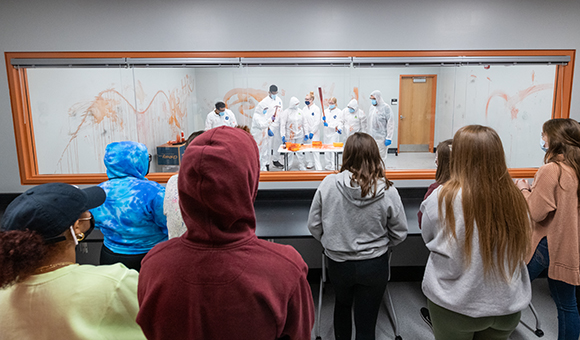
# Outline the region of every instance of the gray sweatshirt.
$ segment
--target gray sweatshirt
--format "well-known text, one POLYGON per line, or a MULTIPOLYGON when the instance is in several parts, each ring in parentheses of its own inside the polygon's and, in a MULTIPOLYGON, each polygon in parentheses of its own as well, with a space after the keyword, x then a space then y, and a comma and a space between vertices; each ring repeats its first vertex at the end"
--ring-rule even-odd
POLYGON ((338 262, 343 262, 349 260, 362 260, 375 258, 385 254, 389 246, 393 246, 403 241, 407 235, 407 221, 403 205, 397 190, 392 186, 387 189, 384 181, 379 182, 376 195, 372 197, 371 193, 365 197, 361 197, 361 188, 357 185, 351 186, 350 182, 351 174, 348 170, 340 173, 328 175, 318 187, 309 212, 308 227, 313 236, 322 243, 326 255, 331 259, 338 262))
MULTIPOLYGON (((464 262, 463 248, 465 243, 465 225, 462 206, 461 191, 457 193, 453 205, 455 220, 456 239, 444 233, 444 227, 438 214, 438 198, 441 188, 440 186, 422 203, 420 209, 423 214, 422 221, 422 235, 430 254, 426 267, 422 284, 422 290, 426 297, 436 304, 454 312, 473 317, 501 316, 518 312, 527 307, 531 299, 531 286, 526 265, 523 261, 507 282, 500 278, 484 278, 483 264, 479 244, 477 225, 475 225, 472 240, 472 249, 471 262, 465 267, 464 262)), ((506 263, 506 273, 510 273, 506 263)))

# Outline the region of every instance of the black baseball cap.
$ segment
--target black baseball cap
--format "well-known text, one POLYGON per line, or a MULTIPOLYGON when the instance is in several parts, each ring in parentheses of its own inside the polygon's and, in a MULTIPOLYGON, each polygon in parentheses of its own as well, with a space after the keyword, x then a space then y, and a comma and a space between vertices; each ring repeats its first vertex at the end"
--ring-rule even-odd
POLYGON ((97 186, 81 189, 73 185, 62 183, 50 183, 37 186, 28 190, 17 197, 8 205, 3 216, 0 231, 27 230, 34 231, 41 235, 47 243, 54 243, 62 240, 61 234, 74 224, 84 211, 97 207, 104 203, 106 195, 103 189, 97 186))

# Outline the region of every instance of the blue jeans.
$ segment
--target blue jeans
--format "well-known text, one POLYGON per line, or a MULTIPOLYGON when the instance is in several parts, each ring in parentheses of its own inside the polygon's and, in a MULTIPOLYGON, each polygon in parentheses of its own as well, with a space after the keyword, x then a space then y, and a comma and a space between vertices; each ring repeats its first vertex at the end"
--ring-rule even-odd
MULTIPOLYGON (((578 340, 580 333, 580 316, 577 307, 575 292, 575 286, 568 284, 564 282, 548 278, 548 283, 551 295, 556 305, 558 313, 558 340, 578 340)), ((543 271, 549 267, 549 257, 547 239, 544 237, 539 243, 533 256, 527 266, 531 280, 534 280, 543 271)))

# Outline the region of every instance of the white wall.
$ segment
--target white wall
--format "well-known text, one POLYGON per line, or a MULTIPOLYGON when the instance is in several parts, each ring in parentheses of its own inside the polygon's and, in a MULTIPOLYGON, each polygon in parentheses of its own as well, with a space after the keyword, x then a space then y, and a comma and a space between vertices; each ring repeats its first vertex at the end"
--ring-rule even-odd
MULTIPOLYGON (((296 1, 268 0, 245 1, 175 0, 171 1, 133 0, 118 1, 58 0, 0 0, 0 47, 2 51, 185 51, 308 50, 403 50, 538 49, 580 49, 580 20, 580 2, 576 0, 553 1, 533 0, 456 1, 404 0, 376 1, 296 1)), ((19 192, 27 189, 20 184, 14 139, 11 110, 5 68, 0 68, 0 193, 19 192)), ((580 86, 573 89, 571 118, 580 119, 580 86)), ((580 68, 576 66, 575 79, 579 80, 580 68)))

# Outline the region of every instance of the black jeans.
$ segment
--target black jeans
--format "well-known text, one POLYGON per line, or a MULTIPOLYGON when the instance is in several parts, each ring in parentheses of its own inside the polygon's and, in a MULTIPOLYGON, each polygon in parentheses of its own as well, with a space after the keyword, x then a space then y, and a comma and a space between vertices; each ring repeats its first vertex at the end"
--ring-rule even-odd
POLYGON ((338 262, 329 259, 328 273, 336 294, 334 312, 334 330, 336 339, 351 339, 352 329, 352 311, 354 303, 354 320, 357 340, 375 339, 375 332, 377 317, 388 279, 388 254, 387 253, 377 258, 365 260, 338 262))
POLYGON ((136 270, 140 272, 141 265, 141 261, 148 253, 131 255, 114 253, 112 250, 103 245, 101 249, 100 260, 100 265, 106 265, 111 264, 120 263, 124 264, 127 268, 136 270))

